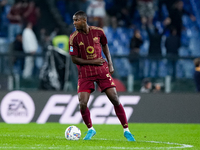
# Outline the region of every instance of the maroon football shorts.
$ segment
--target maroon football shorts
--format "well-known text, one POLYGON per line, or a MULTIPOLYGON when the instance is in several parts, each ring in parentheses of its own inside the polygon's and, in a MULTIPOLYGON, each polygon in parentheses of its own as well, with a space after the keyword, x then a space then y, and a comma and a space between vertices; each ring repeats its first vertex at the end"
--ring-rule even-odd
POLYGON ((95 76, 84 78, 82 78, 78 79, 78 93, 82 92, 86 92, 91 93, 95 90, 95 87, 94 82, 96 82, 100 88, 101 90, 101 92, 103 92, 107 89, 112 87, 116 87, 116 86, 113 79, 109 73, 105 74, 103 73, 95 76))

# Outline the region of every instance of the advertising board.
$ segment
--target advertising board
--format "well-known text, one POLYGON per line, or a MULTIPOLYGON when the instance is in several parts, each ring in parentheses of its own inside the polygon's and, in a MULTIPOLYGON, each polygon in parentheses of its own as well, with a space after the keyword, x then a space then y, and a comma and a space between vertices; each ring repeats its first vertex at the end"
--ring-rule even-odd
MULTIPOLYGON (((0 122, 13 123, 25 123, 34 122, 42 124, 48 122, 58 122, 64 124, 75 124, 83 122, 79 110, 78 95, 75 93, 55 92, 39 91, 11 91, 9 92, 0 92, 0 122)), ((126 93, 119 93, 119 98, 121 103, 124 107, 128 121, 133 123, 136 122, 159 123, 200 123, 200 94, 148 94, 132 93, 134 94, 126 93)), ((118 118, 116 117, 113 106, 105 94, 102 94, 98 92, 94 92, 94 94, 91 94, 88 106, 90 108, 91 116, 92 120, 94 124, 119 124, 118 118)))

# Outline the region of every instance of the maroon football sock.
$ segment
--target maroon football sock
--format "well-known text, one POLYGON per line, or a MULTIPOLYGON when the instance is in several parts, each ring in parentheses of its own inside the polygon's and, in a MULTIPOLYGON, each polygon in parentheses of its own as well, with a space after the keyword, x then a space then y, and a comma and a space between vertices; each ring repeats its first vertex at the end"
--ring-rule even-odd
POLYGON ((88 128, 91 128, 92 126, 92 121, 91 121, 89 108, 87 106, 86 110, 83 111, 82 109, 81 112, 82 118, 88 128))
POLYGON ((128 124, 125 112, 123 106, 121 104, 118 106, 114 106, 114 107, 116 114, 120 121, 123 127, 124 128, 128 128, 128 124))

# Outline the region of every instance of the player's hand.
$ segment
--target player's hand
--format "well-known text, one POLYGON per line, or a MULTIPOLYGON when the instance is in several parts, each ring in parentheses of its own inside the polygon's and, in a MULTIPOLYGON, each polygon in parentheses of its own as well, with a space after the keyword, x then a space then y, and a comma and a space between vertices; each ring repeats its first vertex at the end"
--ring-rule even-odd
POLYGON ((99 58, 98 59, 94 59, 93 61, 94 65, 103 65, 103 64, 105 61, 105 59, 99 58))
POLYGON ((111 75, 114 73, 114 69, 112 64, 108 65, 109 67, 109 71, 111 75))

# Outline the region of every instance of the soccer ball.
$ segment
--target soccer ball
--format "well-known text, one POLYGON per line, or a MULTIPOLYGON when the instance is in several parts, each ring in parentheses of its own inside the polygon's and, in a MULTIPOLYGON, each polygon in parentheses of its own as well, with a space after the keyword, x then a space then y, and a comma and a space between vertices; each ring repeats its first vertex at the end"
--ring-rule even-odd
POLYGON ((74 126, 69 126, 65 131, 65 138, 68 140, 79 140, 81 136, 81 131, 78 127, 74 126))

